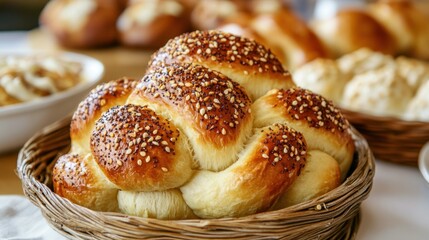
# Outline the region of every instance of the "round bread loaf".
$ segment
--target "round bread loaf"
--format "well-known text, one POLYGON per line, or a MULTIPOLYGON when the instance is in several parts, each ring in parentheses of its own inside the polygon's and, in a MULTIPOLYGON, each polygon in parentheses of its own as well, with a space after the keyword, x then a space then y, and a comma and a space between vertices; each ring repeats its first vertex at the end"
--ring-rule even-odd
POLYGON ((116 0, 96 0, 92 1, 82 0, 57 0, 55 1, 50 1, 43 10, 40 16, 40 22, 43 28, 48 30, 62 46, 73 48, 85 48, 100 47, 113 44, 117 41, 117 31, 115 25, 121 11, 121 4, 116 0))
POLYGON ((56 193, 76 203, 95 210, 106 211, 119 211, 126 214, 164 219, 239 217, 269 210, 277 201, 297 203, 320 195, 336 187, 340 176, 345 179, 354 151, 354 146, 347 122, 332 104, 320 96, 299 88, 294 88, 289 75, 271 53, 260 45, 250 40, 221 32, 208 31, 185 34, 172 40, 154 55, 144 77, 138 81, 125 78, 103 84, 95 89, 79 106, 72 119, 71 128, 72 147, 70 152, 60 157, 54 168, 54 188, 56 193), (295 186, 309 187, 309 190, 295 194, 296 190, 288 191, 307 169, 306 177, 295 186), (312 157, 311 167, 306 169, 306 161, 312 157), (320 163, 325 167, 314 171, 320 163), (282 90, 271 90, 281 86, 282 90))

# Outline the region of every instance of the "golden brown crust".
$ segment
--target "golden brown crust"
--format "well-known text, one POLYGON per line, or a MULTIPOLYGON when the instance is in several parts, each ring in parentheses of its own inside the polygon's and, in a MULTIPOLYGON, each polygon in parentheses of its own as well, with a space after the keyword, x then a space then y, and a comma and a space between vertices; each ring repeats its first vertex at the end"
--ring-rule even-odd
POLYGON ((84 157, 84 156, 77 154, 67 154, 60 157, 55 164, 53 171, 53 186, 55 193, 70 200, 71 201, 78 204, 95 210, 108 211, 117 211, 118 207, 116 199, 117 190, 114 185, 110 184, 103 179, 103 176, 99 176, 91 163, 93 158, 89 156, 84 157))
POLYGON ((208 62, 212 64, 218 64, 228 66, 241 68, 245 67, 248 74, 257 73, 264 74, 271 73, 290 76, 288 72, 284 70, 281 64, 269 50, 253 41, 248 39, 230 34, 217 31, 194 31, 194 32, 182 35, 171 40, 153 56, 149 65, 157 65, 158 62, 181 61, 190 62, 194 61, 198 63, 208 62))
POLYGON ((283 69, 282 65, 278 59, 268 49, 252 40, 227 33, 212 30, 214 31, 196 31, 179 36, 171 40, 163 47, 158 52, 153 55, 149 64, 149 72, 152 67, 161 65, 168 65, 174 62, 188 62, 202 65, 210 69, 221 72, 232 80, 237 82, 245 88, 254 99, 266 93, 257 91, 266 88, 272 89, 272 84, 281 88, 288 88, 294 86, 289 73, 283 69), (255 84, 259 84, 262 80, 265 83, 260 85, 258 90, 253 90, 255 84))
MULTIPOLYGON (((269 197, 277 195, 287 189, 300 173, 301 169, 305 166, 307 150, 307 146, 303 135, 299 132, 282 124, 276 124, 259 130, 262 139, 256 148, 252 150, 253 154, 249 161, 245 164, 237 168, 232 171, 239 176, 254 175, 259 178, 257 181, 265 186, 270 186, 269 197), (264 176, 270 176, 276 179, 269 178, 264 176)), ((244 187, 251 189, 255 183, 249 181, 244 183, 244 187)))
POLYGON ((337 108, 333 104, 332 102, 325 99, 319 95, 302 88, 293 88, 286 90, 280 90, 275 94, 271 95, 268 101, 274 106, 279 106, 279 103, 283 105, 281 108, 285 117, 292 121, 300 121, 313 128, 322 128, 333 134, 338 134, 343 138, 351 139, 351 135, 348 131, 350 127, 348 122, 337 108))
MULTIPOLYGON (((82 138, 82 135, 86 135, 93 127, 95 122, 101 115, 104 112, 113 106, 124 104, 129 95, 138 82, 133 79, 124 77, 120 79, 101 84, 91 91, 87 97, 80 103, 72 118, 71 125, 71 138, 76 140, 82 138)), ((85 143, 89 145, 89 142, 85 143)))
POLYGON ((161 68, 153 68, 151 72, 146 75, 138 85, 131 98, 140 98, 146 101, 168 106, 171 111, 177 112, 193 124, 189 124, 200 133, 204 141, 212 143, 215 147, 219 149, 236 142, 239 134, 243 130, 241 126, 243 122, 249 122, 250 114, 251 101, 244 90, 236 83, 232 81, 222 74, 198 65, 184 64, 174 64, 161 68))
POLYGON ((350 126, 348 122, 336 107, 332 103, 321 96, 304 89, 298 88, 292 88, 287 90, 273 90, 263 97, 257 100, 252 107, 255 117, 254 127, 261 127, 276 123, 284 123, 300 132, 305 136, 309 149, 317 149, 325 152, 331 155, 339 162, 342 176, 342 180, 344 180, 353 158, 354 148, 354 143, 350 131, 350 126))
POLYGON ((91 138, 91 146, 92 152, 98 164, 109 179, 123 190, 144 191, 157 191, 177 187, 187 181, 190 176, 191 162, 189 155, 186 159, 182 159, 183 150, 176 147, 176 142, 180 138, 180 133, 177 128, 151 110, 145 107, 128 104, 123 106, 116 106, 111 108, 106 112, 102 116, 96 123, 95 129, 92 133, 91 138))
POLYGON ((60 195, 64 197, 66 189, 72 189, 78 192, 82 192, 88 189, 88 188, 92 183, 91 173, 87 171, 87 165, 82 161, 82 157, 77 154, 67 154, 60 157, 57 162, 54 168, 53 173, 54 178, 53 179, 54 184, 53 185, 55 192, 60 195))

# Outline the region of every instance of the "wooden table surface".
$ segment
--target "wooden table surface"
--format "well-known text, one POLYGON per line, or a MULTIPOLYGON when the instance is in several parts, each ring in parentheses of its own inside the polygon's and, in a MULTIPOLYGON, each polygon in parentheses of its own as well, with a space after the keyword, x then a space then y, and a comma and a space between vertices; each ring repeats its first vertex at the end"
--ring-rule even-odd
POLYGON ((16 165, 18 153, 18 151, 11 151, 13 152, 2 154, 0 154, 0 194, 23 194, 21 186, 21 183, 16 172, 16 165))

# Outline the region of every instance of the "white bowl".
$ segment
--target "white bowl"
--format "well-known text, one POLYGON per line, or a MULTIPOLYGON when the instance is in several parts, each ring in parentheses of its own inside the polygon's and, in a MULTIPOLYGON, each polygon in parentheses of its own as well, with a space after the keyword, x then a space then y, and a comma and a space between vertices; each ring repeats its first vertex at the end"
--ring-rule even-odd
POLYGON ((429 183, 429 142, 427 142, 422 148, 419 155, 418 165, 421 173, 425 180, 429 183))
MULTIPOLYGON (((93 58, 80 54, 65 52, 54 54, 61 59, 82 63, 82 81, 74 87, 61 92, 32 101, 11 105, 0 107, 0 153, 17 149, 23 145, 30 137, 45 126, 58 120, 63 118, 74 111, 79 103, 102 78, 104 73, 104 67, 101 62, 93 58)), ((7 55, 20 56, 35 54, 41 52, 32 52, 0 51, 0 58, 7 55)))

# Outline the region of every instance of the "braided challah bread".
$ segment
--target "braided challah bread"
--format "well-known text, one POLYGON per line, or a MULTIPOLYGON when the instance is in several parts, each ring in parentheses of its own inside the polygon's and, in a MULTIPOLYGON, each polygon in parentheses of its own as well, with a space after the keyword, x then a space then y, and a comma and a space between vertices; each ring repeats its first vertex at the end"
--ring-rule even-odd
POLYGON ((179 36, 171 40, 153 55, 145 75, 141 80, 124 78, 99 85, 78 107, 71 121, 71 151, 60 157, 54 167, 53 175, 54 189, 56 193, 82 206, 101 211, 119 211, 126 214, 164 219, 238 217, 273 209, 278 209, 319 196, 338 186, 346 176, 354 153, 354 146, 348 123, 332 104, 317 94, 295 87, 289 74, 271 52, 257 43, 248 39, 216 31, 198 31, 179 36))

